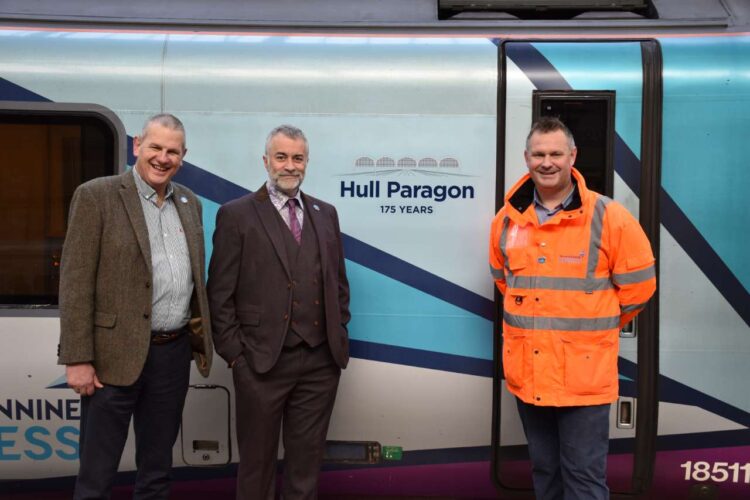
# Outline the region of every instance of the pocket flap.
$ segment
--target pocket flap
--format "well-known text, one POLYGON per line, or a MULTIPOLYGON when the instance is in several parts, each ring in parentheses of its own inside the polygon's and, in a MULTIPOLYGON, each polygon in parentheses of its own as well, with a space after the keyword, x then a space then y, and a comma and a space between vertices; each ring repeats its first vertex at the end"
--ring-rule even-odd
POLYGON ((117 315, 114 313, 109 313, 96 311, 94 314, 94 325, 97 326, 107 328, 111 328, 115 327, 117 315))
POLYGON ((528 256, 525 251, 521 250, 508 250, 508 260, 507 265, 511 271, 515 271, 526 268, 528 265, 528 256))
POLYGON ((252 311, 241 311, 237 310, 236 314, 240 324, 245 325, 257 326, 260 322, 260 313, 252 311))

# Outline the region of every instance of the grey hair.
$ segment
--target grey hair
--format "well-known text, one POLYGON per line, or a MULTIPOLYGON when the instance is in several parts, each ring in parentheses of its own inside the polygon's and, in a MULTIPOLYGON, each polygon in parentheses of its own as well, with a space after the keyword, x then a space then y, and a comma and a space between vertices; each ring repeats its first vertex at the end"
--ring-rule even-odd
POLYGON ((545 134, 557 131, 562 131, 566 137, 571 151, 576 148, 573 135, 569 128, 557 117, 545 116, 533 124, 526 140, 526 151, 529 151, 530 147, 530 139, 534 133, 545 134))
POLYGON ((295 140, 303 140, 305 147, 305 152, 307 156, 309 153, 309 149, 308 140, 302 130, 294 126, 286 124, 278 126, 271 130, 266 139, 265 146, 265 153, 268 154, 270 145, 274 137, 281 134, 290 139, 295 140))
POLYGON ((147 135, 149 129, 152 125, 156 124, 169 129, 183 133, 183 150, 185 149, 186 143, 186 135, 183 123, 175 116, 169 113, 161 113, 152 116, 146 120, 143 126, 141 134, 141 140, 143 140, 147 135))

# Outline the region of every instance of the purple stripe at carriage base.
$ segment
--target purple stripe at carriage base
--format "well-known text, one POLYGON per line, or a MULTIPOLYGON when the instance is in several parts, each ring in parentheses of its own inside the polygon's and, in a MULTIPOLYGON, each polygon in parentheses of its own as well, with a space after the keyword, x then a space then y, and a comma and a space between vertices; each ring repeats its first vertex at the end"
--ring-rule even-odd
MULTIPOLYGON (((503 498, 494 487, 490 478, 490 461, 384 467, 365 467, 343 470, 323 471, 320 482, 320 499, 355 498, 394 498, 415 497, 468 499, 503 498)), ((696 493, 692 489, 703 486, 717 489, 717 498, 738 500, 750 498, 750 484, 745 482, 745 473, 740 467, 750 463, 750 447, 732 447, 692 450, 682 450, 657 453, 655 469, 658 473, 648 494, 639 498, 657 500, 683 500, 696 493), (688 461, 694 469, 696 463, 705 462, 711 470, 716 463, 739 464, 738 481, 733 483, 731 471, 728 479, 722 482, 685 479, 688 461)), ((179 482, 173 489, 173 498, 191 500, 210 496, 214 500, 233 498, 234 479, 179 482)), ((629 489, 633 458, 631 454, 615 454, 608 457, 608 477, 612 493, 629 489)), ((507 486, 519 488, 530 488, 529 474, 530 466, 529 461, 518 460, 505 463, 502 470, 507 486)))
MULTIPOLYGON (((490 462, 486 461, 405 466, 379 466, 323 471, 320 482, 320 500, 403 498, 423 497, 437 499, 460 499, 507 498, 495 491, 490 478, 490 462)), ((660 452, 656 455, 656 474, 650 493, 639 498, 647 500, 683 500, 691 496, 699 486, 715 490, 716 497, 725 500, 737 500, 750 498, 750 485, 745 480, 744 464, 750 464, 750 446, 694 449, 660 452), (685 479, 688 461, 693 469, 698 462, 706 463, 711 470, 719 463, 739 464, 738 479, 733 481, 731 470, 726 480, 719 482, 710 480, 700 481, 693 478, 685 479)), ((232 477, 214 479, 180 480, 174 482, 170 499, 195 500, 209 498, 213 500, 234 500, 236 478, 232 477)), ((629 487, 632 468, 632 454, 615 454, 608 457, 608 477, 612 492, 623 491, 629 487)), ((503 482, 508 486, 530 488, 528 477, 530 466, 527 460, 514 460, 502 465, 503 482)), ((21 493, 10 495, 15 500, 61 500, 70 497, 71 492, 56 491, 21 493)), ((118 486, 113 489, 112 500, 132 499, 133 486, 118 486)))

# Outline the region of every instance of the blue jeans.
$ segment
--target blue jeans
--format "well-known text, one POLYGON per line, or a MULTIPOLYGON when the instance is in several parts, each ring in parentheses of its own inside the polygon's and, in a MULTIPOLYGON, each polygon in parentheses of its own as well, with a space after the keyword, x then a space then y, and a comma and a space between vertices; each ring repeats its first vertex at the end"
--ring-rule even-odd
POLYGON ((532 464, 532 476, 536 498, 540 500, 555 500, 559 499, 572 500, 585 499, 608 500, 609 490, 606 484, 606 464, 608 452, 608 439, 610 404, 591 406, 559 407, 550 407, 530 405, 517 398, 517 405, 528 443, 530 457, 532 464))

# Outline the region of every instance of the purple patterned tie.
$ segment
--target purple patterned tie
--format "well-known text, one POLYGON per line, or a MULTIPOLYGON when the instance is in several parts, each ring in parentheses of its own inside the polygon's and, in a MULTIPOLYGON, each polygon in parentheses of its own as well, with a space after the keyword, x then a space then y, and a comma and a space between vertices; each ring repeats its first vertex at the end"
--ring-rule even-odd
POLYGON ((295 198, 290 198, 287 202, 288 211, 289 219, 289 227, 298 245, 301 241, 301 229, 299 221, 296 214, 296 206, 298 202, 295 198))

